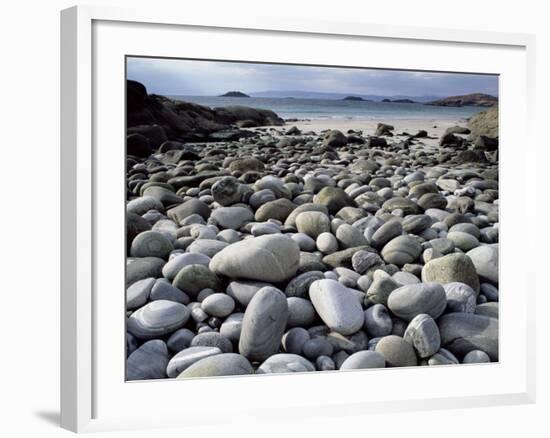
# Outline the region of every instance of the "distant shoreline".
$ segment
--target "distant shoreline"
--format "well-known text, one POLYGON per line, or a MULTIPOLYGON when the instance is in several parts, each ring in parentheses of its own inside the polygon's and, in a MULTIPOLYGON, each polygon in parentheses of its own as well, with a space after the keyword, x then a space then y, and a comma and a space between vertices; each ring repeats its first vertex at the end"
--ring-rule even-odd
POLYGON ((418 103, 385 102, 327 99, 279 98, 248 97, 244 98, 233 97, 168 95, 171 99, 184 102, 191 102, 211 108, 219 108, 235 106, 244 106, 259 109, 271 110, 284 119, 343 120, 349 119, 354 120, 378 120, 387 118, 394 119, 416 119, 420 120, 433 119, 466 119, 481 111, 485 110, 485 107, 470 106, 455 107, 447 106, 435 106, 418 103))

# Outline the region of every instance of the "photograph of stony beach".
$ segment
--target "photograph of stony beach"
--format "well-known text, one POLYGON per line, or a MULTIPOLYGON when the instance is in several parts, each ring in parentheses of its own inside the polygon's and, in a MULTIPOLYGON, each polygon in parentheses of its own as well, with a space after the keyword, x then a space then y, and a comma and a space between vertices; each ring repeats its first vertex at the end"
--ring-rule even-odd
POLYGON ((499 359, 499 175, 498 76, 491 75, 173 59, 128 57, 126 84, 126 291, 126 309, 126 380, 139 380, 355 370, 382 368, 496 363, 499 359))

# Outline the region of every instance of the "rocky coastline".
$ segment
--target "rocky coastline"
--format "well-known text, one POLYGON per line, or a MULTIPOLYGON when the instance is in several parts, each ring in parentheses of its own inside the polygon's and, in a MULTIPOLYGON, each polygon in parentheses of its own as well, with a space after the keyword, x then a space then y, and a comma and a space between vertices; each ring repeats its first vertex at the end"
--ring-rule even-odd
POLYGON ((127 81, 126 250, 127 380, 135 380, 322 371, 498 362, 499 279, 498 275, 499 233, 498 134, 496 108, 473 117, 468 124, 451 127, 430 145, 430 126, 416 132, 400 132, 382 120, 373 136, 358 130, 313 132, 288 125, 273 111, 236 106, 215 109, 149 94, 141 83, 127 81))

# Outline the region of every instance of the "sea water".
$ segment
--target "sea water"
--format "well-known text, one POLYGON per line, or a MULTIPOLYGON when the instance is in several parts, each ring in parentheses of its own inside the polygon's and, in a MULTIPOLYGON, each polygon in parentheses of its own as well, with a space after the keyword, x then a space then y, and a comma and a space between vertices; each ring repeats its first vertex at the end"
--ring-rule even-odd
POLYGON ((393 103, 384 102, 325 99, 286 98, 226 97, 184 96, 168 96, 173 99, 191 102, 214 108, 235 105, 240 105, 271 110, 284 119, 373 119, 378 120, 385 119, 467 119, 476 113, 487 109, 483 107, 466 106, 462 107, 445 107, 428 105, 420 103, 393 103))

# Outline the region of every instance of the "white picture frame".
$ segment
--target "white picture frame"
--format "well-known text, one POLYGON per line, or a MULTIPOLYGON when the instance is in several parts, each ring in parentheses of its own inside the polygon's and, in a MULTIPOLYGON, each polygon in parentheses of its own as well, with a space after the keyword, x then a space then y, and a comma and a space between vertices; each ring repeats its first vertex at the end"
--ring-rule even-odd
POLYGON ((535 399, 534 283, 527 281, 530 266, 515 266, 512 273, 508 268, 517 245, 534 247, 537 242, 513 235, 519 223, 508 207, 511 196, 531 204, 520 221, 534 221, 536 210, 533 169, 527 175, 525 158, 514 161, 508 147, 524 138, 525 155, 536 155, 532 125, 534 118, 534 37, 530 35, 349 23, 306 21, 284 18, 242 16, 241 20, 228 22, 213 11, 207 18, 187 9, 166 11, 155 8, 143 10, 80 6, 61 11, 61 84, 62 88, 61 173, 61 426, 76 432, 118 429, 196 425, 207 417, 199 411, 207 387, 237 397, 238 401, 215 417, 221 425, 235 414, 273 420, 275 415, 288 418, 430 409, 530 403, 535 399), (180 56, 222 59, 348 65, 352 48, 366 48, 378 56, 365 61, 359 57, 352 64, 359 66, 418 69, 435 70, 497 73, 501 75, 500 103, 501 149, 501 292, 502 302, 500 325, 501 358, 499 364, 446 367, 361 371, 349 373, 317 373, 313 375, 245 377, 180 381, 124 383, 121 336, 124 323, 122 284, 117 281, 124 270, 123 260, 109 254, 109 242, 121 243, 119 216, 105 216, 105 209, 122 210, 123 190, 108 189, 122 181, 123 138, 124 94, 123 55, 180 56), (195 395, 195 406, 184 406, 193 415, 183 420, 176 410, 168 411, 162 403, 149 408, 149 415, 127 408, 139 392, 151 398, 164 394, 169 402, 181 392, 184 384, 186 393, 195 395), (209 46, 206 40, 229 38, 241 43, 251 36, 275 49, 260 56, 254 43, 241 47, 209 46), (162 41, 192 37, 195 52, 162 41), (296 390, 292 403, 281 405, 281 389, 288 385, 296 390), (345 392, 369 377, 369 392, 353 395, 345 392), (106 282, 120 285, 120 297, 105 296, 106 282), (397 389, 400 384, 408 389, 401 392, 383 385, 389 372, 397 389), (396 49, 399 57, 382 57, 382 49, 396 49), (308 48, 306 61, 303 52, 288 50, 293 45, 308 48), (513 322, 509 298, 511 291, 515 294, 513 322), (433 54, 422 61, 414 61, 415 55, 433 54), (477 380, 477 390, 467 384, 472 378, 477 380), (106 153, 113 154, 113 160, 105 160, 106 153), (429 380, 430 389, 419 386, 429 380), (333 48, 335 54, 320 53, 324 51, 333 48), (118 225, 108 227, 110 219, 118 225), (442 382, 455 381, 446 387, 442 382), (458 61, 452 54, 463 56, 458 61))

